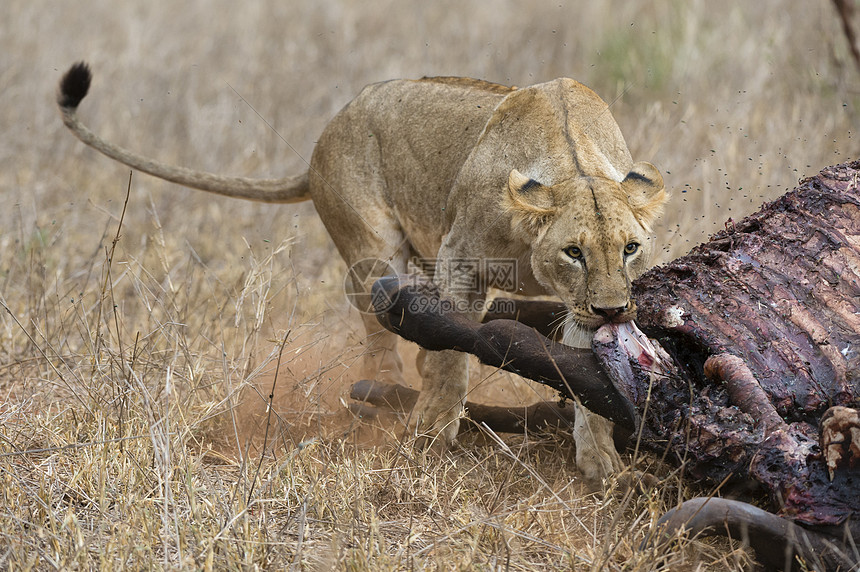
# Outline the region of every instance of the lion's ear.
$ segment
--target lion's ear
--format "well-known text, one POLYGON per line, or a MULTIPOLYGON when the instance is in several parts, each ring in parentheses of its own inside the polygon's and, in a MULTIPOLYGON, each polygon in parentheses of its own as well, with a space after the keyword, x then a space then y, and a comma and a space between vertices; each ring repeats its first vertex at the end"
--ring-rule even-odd
POLYGON ((635 217, 644 228, 650 232, 652 224, 662 212, 664 205, 668 199, 668 194, 665 189, 662 175, 653 165, 647 162, 636 162, 621 184, 627 195, 629 203, 635 217))
POLYGON ((554 202, 553 193, 551 189, 513 169, 509 174, 508 183, 508 192, 502 202, 502 208, 512 216, 512 225, 515 230, 524 231, 530 239, 536 237, 557 212, 554 202))

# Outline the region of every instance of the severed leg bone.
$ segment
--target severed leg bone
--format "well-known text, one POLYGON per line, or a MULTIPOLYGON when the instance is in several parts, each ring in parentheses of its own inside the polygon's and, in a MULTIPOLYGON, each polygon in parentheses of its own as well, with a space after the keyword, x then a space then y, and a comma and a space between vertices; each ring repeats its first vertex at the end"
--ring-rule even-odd
POLYGON ((858 555, 853 553, 839 538, 817 531, 806 529, 786 519, 744 502, 714 497, 699 497, 687 501, 668 512, 658 520, 652 537, 642 548, 655 541, 658 546, 678 536, 682 530, 694 535, 719 535, 741 540, 753 548, 762 564, 772 569, 789 570, 801 570, 795 556, 802 558, 810 568, 823 570, 850 569, 857 563, 858 555))

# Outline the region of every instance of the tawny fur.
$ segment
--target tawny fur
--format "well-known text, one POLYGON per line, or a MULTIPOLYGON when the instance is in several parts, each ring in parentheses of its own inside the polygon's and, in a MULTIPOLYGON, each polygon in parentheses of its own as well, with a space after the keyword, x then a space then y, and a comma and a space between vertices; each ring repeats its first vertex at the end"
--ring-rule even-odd
MULTIPOLYGON (((290 178, 262 180, 225 177, 167 165, 115 146, 87 130, 75 112, 89 85, 89 68, 78 66, 67 73, 58 98, 66 125, 86 144, 131 167, 186 186, 233 197, 270 202, 292 202, 310 198, 348 267, 364 259, 379 259, 405 273, 409 256, 437 259, 435 278, 443 296, 471 305, 470 316, 477 319, 485 291, 462 292, 452 288, 451 260, 517 259, 517 280, 510 290, 526 295, 555 294, 568 306, 570 322, 588 332, 608 320, 625 321, 635 316, 629 284, 646 269, 652 249, 650 226, 667 198, 661 174, 649 163, 634 163, 606 103, 587 87, 567 78, 518 89, 464 78, 432 78, 391 81, 368 86, 330 122, 318 140, 307 172, 290 178)), ((456 434, 467 389, 467 362, 464 354, 448 351, 430 353, 423 362, 424 389, 413 412, 415 431, 429 438, 450 442, 456 434)), ((369 340, 365 376, 401 382, 401 364, 396 352, 396 336, 382 329, 371 314, 364 317, 369 340)))

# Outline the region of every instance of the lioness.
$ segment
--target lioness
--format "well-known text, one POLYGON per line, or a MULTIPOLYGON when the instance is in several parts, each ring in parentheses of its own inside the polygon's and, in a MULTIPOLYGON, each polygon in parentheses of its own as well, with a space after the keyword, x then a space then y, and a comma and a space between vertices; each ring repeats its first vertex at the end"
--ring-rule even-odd
MULTIPOLYGON (((589 348, 592 332, 606 321, 626 322, 636 315, 629 284, 646 269, 652 249, 650 228, 667 197, 661 175, 651 163, 633 162, 621 133, 605 102, 583 84, 564 78, 520 89, 464 78, 446 77, 391 81, 368 86, 329 122, 315 147, 308 171, 295 177, 264 180, 226 177, 165 165, 120 148, 96 136, 79 121, 75 111, 89 89, 91 74, 85 63, 73 65, 61 82, 58 100, 66 126, 85 143, 124 164, 175 183, 223 195, 259 201, 288 203, 310 198, 348 267, 361 267, 365 260, 382 260, 397 272, 405 274, 410 256, 436 260, 434 278, 443 295, 476 320, 486 293, 486 264, 473 264, 466 290, 452 286, 463 282, 458 261, 516 260, 516 281, 507 288, 523 295, 556 294, 568 308, 564 333, 566 343, 589 348)), ((416 435, 449 443, 456 437, 467 390, 467 358, 462 352, 428 352, 421 365, 423 388, 412 415, 416 435)), ((575 432, 578 465, 588 480, 597 481, 622 467, 609 435, 612 424, 581 409, 575 432)), ((369 341, 364 375, 401 382, 401 363, 396 351, 397 336, 381 328, 371 312, 363 315, 369 341)), ((369 272, 352 273, 358 290, 369 272)))

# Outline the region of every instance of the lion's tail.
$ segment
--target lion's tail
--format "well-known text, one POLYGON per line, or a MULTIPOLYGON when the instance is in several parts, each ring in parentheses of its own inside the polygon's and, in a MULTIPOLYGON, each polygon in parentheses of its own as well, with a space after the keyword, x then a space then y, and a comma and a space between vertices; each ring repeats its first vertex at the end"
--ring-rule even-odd
POLYGON ((73 65, 65 74, 61 80, 57 99, 65 124, 80 140, 107 156, 135 169, 145 172, 153 176, 185 186, 231 197, 270 203, 287 203, 303 201, 309 198, 309 184, 307 171, 301 175, 279 179, 256 179, 222 176, 169 165, 144 157, 106 141, 87 128, 77 117, 77 107, 89 91, 92 75, 87 63, 80 62, 73 65))

